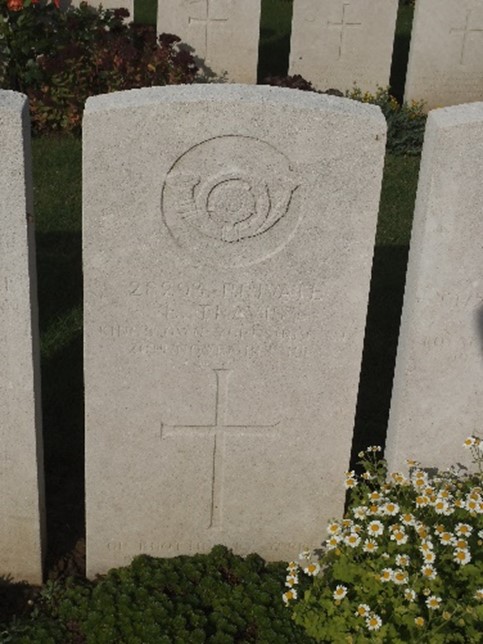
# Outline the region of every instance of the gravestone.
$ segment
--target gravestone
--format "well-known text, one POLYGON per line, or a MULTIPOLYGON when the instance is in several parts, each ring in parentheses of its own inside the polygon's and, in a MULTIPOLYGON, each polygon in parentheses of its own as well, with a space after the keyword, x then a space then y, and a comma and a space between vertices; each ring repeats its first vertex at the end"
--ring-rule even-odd
POLYGON ((90 576, 129 561, 142 551, 162 557, 206 552, 220 542, 243 554, 256 551, 270 560, 294 557, 304 545, 317 546, 324 520, 343 512, 344 494, 343 478, 349 462, 385 142, 385 123, 379 108, 337 98, 279 88, 226 85, 197 85, 136 90, 88 99, 84 122, 84 222, 87 570, 90 576))
POLYGON ((386 87, 389 82, 398 0, 294 0, 290 58, 290 74, 299 74, 311 82, 318 89, 325 90, 331 88, 344 92, 351 89, 355 84, 364 91, 375 92, 378 87, 386 87))
POLYGON ((415 458, 426 466, 448 467, 456 461, 470 463, 462 446, 465 437, 480 432, 483 407, 483 228, 482 208, 483 198, 483 103, 435 110, 429 114, 424 146, 413 229, 387 442, 387 457, 391 469, 402 469, 406 458, 415 458))
POLYGON ((261 0, 187 0, 158 0, 157 29, 159 33, 171 33, 179 36, 193 54, 202 74, 209 78, 216 77, 229 82, 244 83, 256 83, 257 77, 261 0))
POLYGON ((0 565, 0 576, 7 576, 37 584, 42 582, 42 558, 45 532, 44 525, 43 469, 40 400, 40 383, 35 265, 35 245, 33 225, 29 111, 26 97, 16 92, 0 90, 0 97, 0 310, 0 565))
POLYGON ((415 9, 405 90, 405 101, 425 101, 427 109, 483 100, 483 0, 418 0, 415 9))

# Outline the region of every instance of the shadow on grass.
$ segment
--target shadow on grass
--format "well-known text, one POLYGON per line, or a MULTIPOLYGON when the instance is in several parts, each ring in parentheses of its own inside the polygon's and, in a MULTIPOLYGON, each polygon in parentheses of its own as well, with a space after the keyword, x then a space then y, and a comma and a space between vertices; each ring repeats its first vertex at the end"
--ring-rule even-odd
POLYGON ((258 81, 259 83, 269 76, 285 76, 288 74, 290 43, 290 35, 279 36, 274 38, 275 32, 269 29, 262 29, 261 34, 259 50, 258 81))
POLYGON ((412 7, 401 6, 399 11, 393 51, 392 63, 390 77, 390 82, 391 92, 399 102, 403 101, 410 45, 413 15, 413 11, 412 7))
POLYGON ((358 452, 370 445, 384 445, 391 398, 393 374, 398 341, 400 318, 402 306, 408 253, 408 246, 378 246, 375 250, 363 355, 351 459, 351 469, 355 468, 358 452))
POLYGON ((6 624, 14 615, 18 618, 25 614, 29 608, 28 602, 35 594, 34 588, 25 582, 14 582, 10 576, 0 575, 0 635, 2 630, 2 624, 6 624))
POLYGON ((39 313, 42 338, 41 370, 42 376, 42 397, 47 523, 47 556, 46 567, 49 577, 82 574, 84 566, 82 559, 84 528, 84 424, 82 323, 82 254, 80 233, 50 232, 37 234, 37 256, 39 291, 39 313))
POLYGON ((67 346, 63 347, 59 352, 42 362, 42 390, 46 484, 47 530, 48 535, 46 565, 48 577, 53 578, 84 574, 84 433, 83 368, 82 334, 78 333, 67 346))

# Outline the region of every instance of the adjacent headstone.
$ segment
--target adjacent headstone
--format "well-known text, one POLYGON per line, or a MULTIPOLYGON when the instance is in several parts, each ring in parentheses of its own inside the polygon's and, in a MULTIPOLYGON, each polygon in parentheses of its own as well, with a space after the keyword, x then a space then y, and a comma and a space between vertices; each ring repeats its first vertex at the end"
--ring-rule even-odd
POLYGON ((417 0, 414 18, 405 91, 405 101, 425 101, 427 109, 483 100, 483 0, 417 0))
POLYGON ((157 29, 159 33, 171 33, 179 36, 193 54, 202 74, 208 78, 216 77, 228 82, 256 84, 259 42, 261 0, 158 0, 157 29))
POLYGON ((468 435, 481 432, 481 421, 483 409, 483 182, 483 102, 430 112, 425 140, 413 229, 387 442, 387 456, 390 468, 394 470, 403 468, 406 458, 415 458, 426 466, 447 467, 466 458, 461 444, 468 435))
POLYGON ((378 107, 282 88, 217 85, 197 85, 136 90, 88 99, 84 120, 84 229, 87 571, 90 576, 126 562, 143 551, 161 557, 206 552, 220 542, 243 554, 254 551, 271 560, 293 557, 304 545, 317 546, 325 519, 342 513, 344 500, 343 477, 349 461, 387 126, 378 107))
POLYGON ((44 496, 40 401, 40 377, 39 366, 34 234, 33 227, 29 113, 26 97, 15 92, 1 90, 0 95, 0 381, 0 575, 37 584, 42 582, 42 559, 44 540, 44 496))
POLYGON ((389 80, 398 4, 398 0, 294 0, 290 61, 290 74, 300 74, 318 89, 325 90, 331 88, 344 92, 353 88, 354 84, 364 91, 375 92, 378 87, 387 87, 389 80))

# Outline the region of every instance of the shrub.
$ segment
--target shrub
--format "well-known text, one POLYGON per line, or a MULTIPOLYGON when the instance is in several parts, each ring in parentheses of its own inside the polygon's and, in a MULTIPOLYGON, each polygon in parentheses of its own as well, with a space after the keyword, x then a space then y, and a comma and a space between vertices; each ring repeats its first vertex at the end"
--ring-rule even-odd
POLYGON ((91 95, 142 87, 193 82, 197 69, 191 54, 178 48, 179 38, 173 35, 164 34, 157 38, 154 28, 123 22, 130 15, 126 9, 108 10, 96 10, 84 3, 64 13, 58 11, 55 5, 27 0, 22 8, 13 10, 11 5, 22 0, 0 0, 0 86, 24 92, 29 97, 33 129, 38 133, 57 131, 79 133, 84 102, 91 95), (76 34, 74 42, 72 33, 76 34))
MULTIPOLYGON (((364 92, 355 86, 353 89, 344 93, 347 98, 358 101, 378 105, 381 109, 386 119, 388 128, 387 135, 387 150, 397 155, 417 155, 421 154, 427 116, 424 111, 424 102, 405 103, 400 105, 394 97, 390 95, 388 88, 379 88, 375 94, 364 92)), ((270 85, 320 93, 343 97, 343 93, 336 89, 328 89, 324 91, 316 90, 311 83, 299 75, 281 77, 277 76, 265 78, 263 82, 270 85)))
POLYGON ((376 94, 364 93, 356 86, 353 90, 346 92, 346 97, 362 102, 378 105, 381 109, 387 121, 388 126, 387 139, 387 149, 395 154, 402 155, 416 155, 421 153, 427 116, 424 111, 424 101, 399 104, 395 98, 389 94, 388 88, 378 88, 376 94))
POLYGON ((172 559, 158 559, 143 555, 136 557, 130 566, 113 570, 96 582, 75 582, 71 579, 65 586, 57 583, 48 583, 37 601, 30 619, 17 622, 15 627, 0 633, 0 641, 13 641, 24 644, 85 642, 89 644, 110 644, 114 642, 134 644, 160 644, 209 642, 221 644, 236 642, 287 643, 311 641, 301 628, 294 624, 278 597, 284 574, 284 564, 266 564, 258 555, 251 555, 245 558, 234 555, 224 547, 216 546, 209 555, 183 556, 172 559))
POLYGON ((481 553, 483 534, 482 445, 477 437, 469 437, 464 444, 472 451, 479 470, 474 474, 452 470, 442 473, 425 471, 411 461, 408 477, 398 473, 388 476, 385 461, 377 458, 380 448, 371 447, 360 454, 365 471, 359 478, 353 471, 347 473, 346 487, 352 491, 349 510, 343 520, 330 522, 320 558, 311 552, 302 553, 300 562, 289 564, 287 580, 288 590, 282 598, 291 606, 295 622, 305 627, 308 634, 322 642, 368 641, 391 642, 475 642, 480 640, 483 611, 483 564, 481 553), (299 572, 314 576, 312 585, 297 602, 297 584, 299 572))

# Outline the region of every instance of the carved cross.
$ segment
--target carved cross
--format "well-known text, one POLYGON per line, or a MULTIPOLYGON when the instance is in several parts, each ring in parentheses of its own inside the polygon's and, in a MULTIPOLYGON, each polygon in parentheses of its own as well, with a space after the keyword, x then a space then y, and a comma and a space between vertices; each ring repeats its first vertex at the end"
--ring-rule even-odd
POLYGON ((212 7, 211 0, 203 0, 205 3, 205 18, 196 18, 189 16, 188 21, 189 25, 198 23, 204 26, 204 44, 203 53, 199 52, 204 58, 206 63, 209 63, 209 54, 210 32, 210 27, 218 25, 217 23, 227 22, 229 18, 217 18, 213 17, 211 11, 212 7))
POLYGON ((220 528, 222 524, 224 465, 226 446, 226 437, 236 432, 243 434, 261 434, 265 435, 278 425, 280 421, 273 424, 250 425, 246 424, 227 424, 226 417, 229 379, 232 371, 223 369, 214 369, 216 380, 216 395, 214 411, 214 419, 212 423, 204 425, 161 425, 161 438, 173 436, 184 436, 192 432, 203 432, 212 439, 211 477, 211 494, 209 528, 220 528))
POLYGON ((468 10, 466 13, 465 25, 464 28, 451 28, 449 33, 458 33, 463 35, 462 45, 461 49, 460 58, 460 65, 464 65, 468 38, 469 34, 474 33, 474 32, 483 34, 483 28, 470 28, 469 26, 472 10, 468 10))
POLYGON ((344 45, 345 27, 354 27, 363 25, 361 22, 352 22, 346 21, 346 11, 349 6, 350 8, 350 3, 343 3, 342 8, 342 16, 340 22, 334 22, 328 21, 328 27, 335 27, 340 28, 339 48, 338 55, 338 60, 340 60, 343 54, 344 45))

